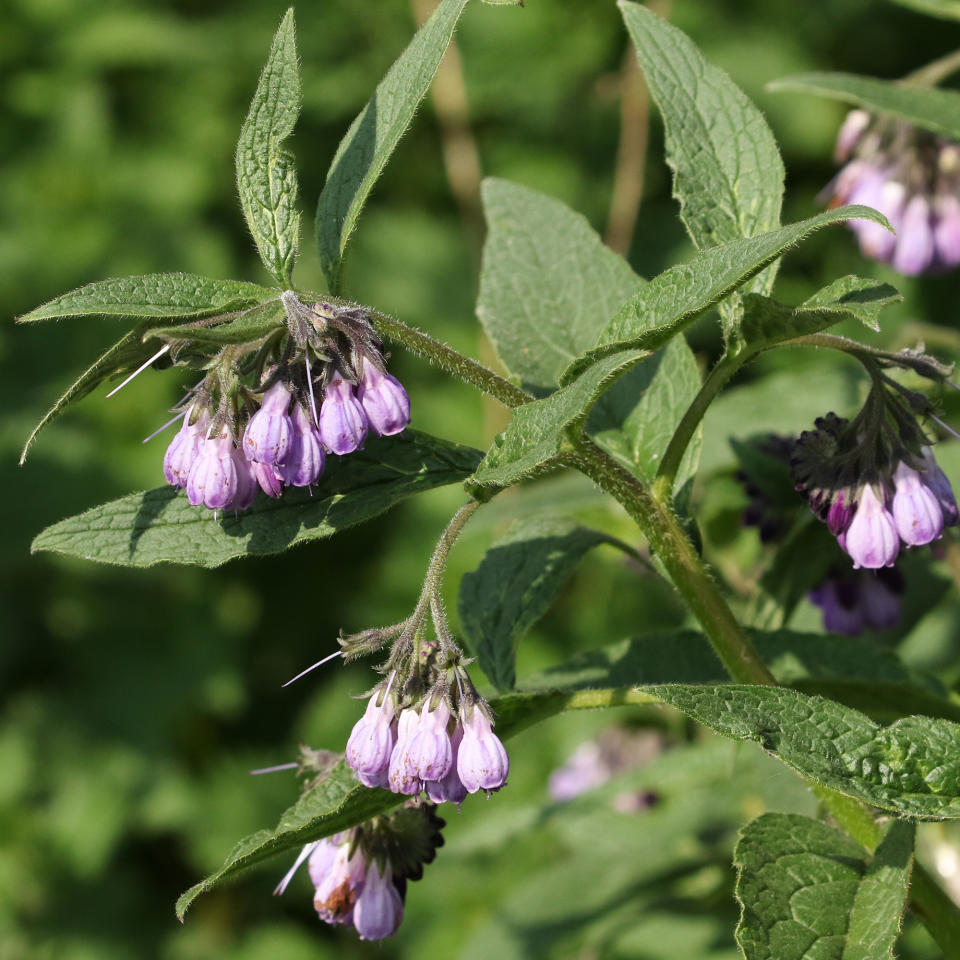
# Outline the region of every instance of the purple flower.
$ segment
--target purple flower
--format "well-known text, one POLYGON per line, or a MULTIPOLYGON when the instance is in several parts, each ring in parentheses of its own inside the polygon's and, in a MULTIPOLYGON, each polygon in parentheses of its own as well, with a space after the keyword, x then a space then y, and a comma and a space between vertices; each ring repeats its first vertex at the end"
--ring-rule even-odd
POLYGON ((191 468, 199 453, 209 422, 209 415, 204 410, 192 425, 190 421, 193 411, 192 406, 186 414, 182 425, 165 452, 163 463, 164 477, 173 486, 185 487, 191 468))
POLYGON ((446 729, 451 713, 444 699, 431 711, 429 697, 421 708, 419 724, 415 733, 411 739, 408 749, 409 765, 420 779, 426 781, 438 781, 443 779, 449 771, 453 761, 452 744, 446 729))
POLYGON ((509 771, 509 759, 501 742, 492 730, 492 723, 480 708, 474 707, 470 715, 463 718, 463 739, 458 752, 457 768, 460 779, 469 793, 474 793, 481 789, 488 791, 496 790, 504 785, 509 771))
POLYGON ((233 439, 225 426, 218 437, 207 437, 203 442, 189 473, 186 486, 187 496, 191 505, 204 505, 211 509, 219 509, 227 506, 233 502, 238 490, 238 479, 236 465, 233 458, 233 439))
POLYGON ((422 784, 409 756, 409 746, 419 726, 419 713, 414 709, 408 708, 401 711, 398 722, 396 741, 391 754, 388 771, 390 789, 394 792, 410 796, 417 794, 422 790, 422 784))
POLYGON ((311 881, 315 889, 319 887, 328 873, 332 870, 339 850, 342 845, 334 840, 338 835, 334 835, 334 837, 321 839, 312 845, 307 845, 313 847, 310 853, 308 861, 308 869, 311 881))
POLYGON ((366 864, 362 853, 358 850, 350 857, 350 843, 343 843, 338 849, 327 871, 315 886, 314 907, 321 919, 330 924, 352 924, 355 904, 364 880, 366 864))
POLYGON ((346 761, 356 772, 370 778, 378 778, 388 770, 392 751, 394 746, 394 736, 391 725, 394 715, 393 703, 389 695, 384 694, 382 704, 377 705, 381 693, 377 691, 370 697, 364 715, 354 726, 346 746, 346 761))
POLYGON ((462 782, 457 771, 457 763, 459 748, 463 738, 463 730, 459 721, 455 726, 450 738, 452 751, 450 767, 445 777, 437 781, 428 781, 424 782, 424 788, 430 801, 436 804, 450 802, 459 806, 467 796, 467 791, 462 782))
MULTIPOLYGON (((906 198, 906 188, 896 180, 887 179, 887 173, 872 170, 850 193, 849 202, 873 207, 885 215, 897 231, 906 198)), ((867 256, 882 261, 889 261, 894 252, 897 240, 896 236, 879 223, 866 220, 854 220, 850 224, 857 233, 862 253, 867 256)))
POLYGON ((611 778, 612 769, 596 741, 586 741, 579 746, 563 765, 551 773, 548 782, 548 792, 554 801, 564 802, 605 783, 611 778))
POLYGON ((855 568, 875 569, 891 565, 899 553, 899 538, 893 518, 872 486, 868 484, 861 488, 854 515, 841 541, 841 546, 853 558, 855 568))
POLYGON ((852 581, 830 578, 810 593, 810 601, 821 609, 825 629, 830 633, 851 636, 859 635, 864 629, 864 618, 859 601, 860 597, 856 586, 852 581))
POLYGON ((249 508, 255 500, 258 491, 258 487, 254 472, 252 468, 257 465, 250 463, 236 446, 232 446, 231 455, 237 474, 237 491, 233 499, 227 508, 238 511, 249 508))
POLYGON ((410 402, 408 394, 397 379, 380 369, 372 363, 366 361, 357 394, 369 421, 370 428, 379 435, 388 436, 401 432, 410 422, 410 402))
POLYGON ((866 626, 875 630, 885 630, 894 627, 901 619, 903 606, 902 599, 904 588, 903 577, 895 567, 863 574, 861 582, 861 606, 866 626))
POLYGON ((935 222, 934 231, 934 240, 938 262, 944 267, 951 268, 960 264, 960 199, 952 193, 945 193, 937 196, 934 201, 935 222))
POLYGON ((278 381, 264 393, 260 409, 251 418, 244 433, 243 447, 244 453, 249 461, 273 465, 283 462, 289 445, 293 429, 291 420, 287 413, 290 401, 290 391, 284 383, 278 381))
POLYGON ((257 486, 267 495, 275 499, 280 497, 283 487, 282 477, 274 465, 256 461, 249 461, 249 471, 257 486))
POLYGON ((319 431, 322 441, 329 450, 338 455, 345 455, 363 447, 368 428, 368 421, 363 407, 355 395, 352 385, 347 382, 336 372, 328 383, 319 414, 319 431))
POLYGON ((354 909, 353 921, 361 940, 381 940, 394 934, 402 921, 403 913, 403 901, 393 882, 388 864, 384 866, 383 872, 374 860, 368 867, 364 884, 354 909))
POLYGON ((893 474, 894 494, 891 507, 896 529, 903 543, 908 546, 918 546, 927 544, 941 536, 944 524, 943 512, 936 496, 926 485, 918 472, 901 461, 893 474))
POLYGON ((847 571, 831 575, 809 595, 811 602, 820 607, 825 629, 831 633, 852 636, 861 634, 865 630, 887 630, 899 622, 902 612, 903 577, 894 566, 879 570, 847 571))
POLYGON ((840 490, 831 501, 827 516, 827 523, 831 533, 836 536, 845 532, 853 515, 853 506, 848 502, 848 491, 840 490))
POLYGON ((298 487, 310 486, 316 482, 324 470, 325 462, 323 443, 319 432, 300 405, 295 403, 292 416, 293 434, 286 458, 279 468, 281 477, 286 484, 298 487))
POLYGON ((834 154, 835 162, 839 164, 844 162, 848 159, 859 142, 870 123, 871 119, 870 115, 866 110, 856 109, 848 113, 838 133, 834 154))
POLYGON ((930 206, 926 197, 921 194, 916 194, 906 204, 900 223, 897 227, 898 235, 891 265, 899 272, 908 276, 917 275, 929 269, 935 256, 934 235, 930 213, 930 206))
POLYGON ((945 526, 952 526, 958 524, 958 506, 949 480, 936 462, 932 451, 928 446, 921 449, 922 464, 920 472, 924 483, 932 492, 938 501, 942 511, 945 526))

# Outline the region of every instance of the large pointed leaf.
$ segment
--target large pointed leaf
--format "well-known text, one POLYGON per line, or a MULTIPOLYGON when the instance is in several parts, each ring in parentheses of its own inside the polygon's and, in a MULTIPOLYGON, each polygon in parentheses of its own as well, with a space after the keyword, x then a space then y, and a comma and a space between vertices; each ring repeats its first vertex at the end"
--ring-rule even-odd
POLYGON ((289 8, 283 18, 274 38, 247 116, 242 126, 235 154, 236 175, 241 206, 262 260, 278 283, 288 286, 299 243, 300 215, 297 206, 297 178, 293 155, 281 145, 293 131, 301 106, 301 87, 295 40, 293 8, 289 8))
POLYGON ((208 509, 190 506, 184 493, 169 487, 123 497, 50 526, 36 537, 31 548, 117 565, 143 567, 167 561, 213 568, 238 556, 272 554, 304 541, 332 536, 340 530, 379 515, 398 502, 414 494, 464 480, 476 466, 481 456, 476 450, 408 430, 397 437, 371 439, 363 450, 342 458, 329 457, 326 471, 312 490, 288 488, 277 501, 260 495, 248 511, 216 515, 208 509))
POLYGON ((380 83, 371 99, 355 119, 341 142, 333 159, 318 204, 316 219, 316 235, 319 246, 321 266, 331 292, 338 293, 343 254, 364 203, 403 134, 409 125, 439 66, 467 0, 441 0, 436 9, 380 83))

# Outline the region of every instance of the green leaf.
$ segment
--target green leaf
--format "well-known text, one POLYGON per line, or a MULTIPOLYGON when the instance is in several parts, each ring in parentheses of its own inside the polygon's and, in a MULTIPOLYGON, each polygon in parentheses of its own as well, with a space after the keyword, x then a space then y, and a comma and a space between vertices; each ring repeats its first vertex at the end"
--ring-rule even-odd
POLYGON ((590 366, 579 378, 545 398, 525 404, 515 409, 509 425, 495 440, 476 472, 467 484, 496 487, 506 487, 523 479, 543 473, 559 463, 567 447, 566 431, 583 424, 590 410, 608 385, 648 355, 642 351, 627 351, 605 358, 590 366))
POLYGON ((91 283, 62 295, 18 318, 21 323, 80 316, 111 316, 127 318, 159 318, 200 317, 237 310, 278 297, 278 292, 256 284, 239 281, 216 280, 185 273, 164 273, 105 280, 91 283))
POLYGON ((960 2, 956 0, 892 0, 900 5, 938 18, 960 20, 960 2))
POLYGON ((768 84, 769 91, 809 93, 834 99, 875 112, 889 115, 935 133, 960 140, 960 92, 912 85, 906 82, 885 80, 848 74, 823 72, 800 74, 779 79, 768 84))
POLYGON ((237 183, 242 209, 261 258, 268 270, 281 285, 288 287, 299 244, 300 214, 297 208, 297 179, 294 158, 282 145, 293 131, 301 106, 301 86, 296 48, 293 7, 285 14, 275 35, 261 76, 238 140, 235 157, 237 183))
POLYGON ((465 633, 472 641, 481 668, 498 690, 505 691, 514 687, 517 644, 524 633, 548 610, 587 552, 598 544, 618 543, 606 534, 577 525, 570 519, 553 515, 542 515, 515 521, 505 535, 488 550, 477 569, 464 574, 459 587, 458 610, 465 633))
POLYGON ((217 346, 229 344, 246 344, 259 340, 285 327, 285 311, 280 301, 276 300, 248 308, 225 322, 219 322, 211 325, 202 320, 176 326, 166 326, 151 330, 147 337, 172 341, 188 340, 196 343, 217 346))
POLYGON ((743 830, 733 858, 738 870, 736 894, 743 910, 736 937, 747 960, 805 960, 812 957, 840 960, 880 960, 893 957, 893 947, 899 933, 913 856, 914 824, 893 820, 872 856, 843 832, 811 818, 790 814, 768 813, 752 821, 743 830))
MULTIPOLYGON (((774 230, 779 224, 785 170, 772 133, 761 113, 723 70, 707 62, 688 36, 643 5, 620 1, 620 8, 649 89, 663 116, 667 160, 674 172, 674 194, 681 204, 681 218, 699 249, 774 230)), ((751 288, 759 292, 769 292, 773 279, 772 271, 751 288)))
POLYGON ((328 537, 346 528, 381 514, 396 503, 416 493, 461 481, 475 468, 481 456, 478 451, 409 430, 395 437, 370 439, 365 449, 343 458, 329 457, 324 474, 312 490, 288 488, 278 500, 259 495, 253 507, 239 514, 215 514, 202 507, 190 507, 184 493, 169 487, 126 496, 52 525, 34 538, 32 551, 46 551, 123 566, 145 567, 166 561, 213 568, 240 556, 272 554, 306 541, 328 537))
POLYGON ((319 246, 321 266, 331 292, 338 293, 344 250, 368 195, 413 117, 439 66, 467 0, 441 0, 436 9, 380 83, 371 99, 355 119, 341 142, 333 159, 318 204, 316 219, 316 235, 319 246))
POLYGON ((524 387, 540 396, 555 389, 566 366, 593 345, 613 314, 644 282, 618 254, 606 247, 586 219, 556 199, 505 180, 487 178, 482 185, 482 196, 488 229, 484 246, 476 314, 508 370, 520 377, 524 387))
POLYGON ((656 350, 701 314, 745 283, 767 265, 814 232, 826 226, 858 218, 872 220, 890 228, 886 218, 869 207, 851 205, 828 211, 768 233, 739 239, 703 251, 692 261, 668 269, 651 280, 614 317, 602 333, 595 348, 571 363, 560 381, 566 384, 597 359, 622 350, 635 349, 656 350))

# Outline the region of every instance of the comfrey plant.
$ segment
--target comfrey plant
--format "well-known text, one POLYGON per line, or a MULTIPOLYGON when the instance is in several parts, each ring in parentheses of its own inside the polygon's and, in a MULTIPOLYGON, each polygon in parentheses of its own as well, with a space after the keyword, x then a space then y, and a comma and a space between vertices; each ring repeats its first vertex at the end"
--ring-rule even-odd
MULTIPOLYGON (((54 299, 21 320, 110 315, 125 321, 129 331, 82 375, 33 432, 106 380, 174 364, 200 378, 175 411, 182 423, 163 460, 167 487, 121 498, 54 525, 37 536, 33 548, 135 567, 167 561, 206 567, 331 536, 427 489, 462 482, 468 500, 440 536, 411 616, 340 637, 340 648, 317 663, 382 654, 377 679, 341 755, 312 752, 302 795, 276 826, 240 841, 220 869, 181 896, 176 912, 239 871, 276 854, 299 855, 278 893, 306 861, 319 917, 371 941, 391 936, 401 924, 406 888, 441 843, 435 806, 502 789, 511 767, 502 741, 560 712, 634 705, 639 723, 664 722, 663 705, 729 739, 754 743, 798 774, 820 804, 798 803, 809 815, 768 810, 742 827, 733 854, 741 913, 736 938, 747 960, 890 956, 906 910, 923 922, 948 956, 960 956, 960 912, 913 853, 920 822, 960 818, 960 724, 947 690, 864 640, 786 630, 797 597, 814 588, 834 634, 852 634, 860 623, 887 625, 899 589, 883 571, 909 548, 955 549, 956 500, 932 453, 936 401, 953 368, 920 350, 890 351, 825 332, 840 322, 877 329, 880 310, 900 297, 889 285, 853 276, 840 277, 795 306, 771 297, 781 256, 824 227, 848 222, 893 238, 890 221, 870 205, 843 205, 795 223, 781 224, 784 168, 766 120, 726 74, 705 61, 690 39, 639 4, 620 2, 622 17, 661 115, 681 218, 699 252, 645 281, 572 210, 535 190, 493 178, 482 185, 487 228, 476 311, 508 375, 499 374, 374 307, 353 303, 344 295, 342 259, 367 197, 422 100, 467 2, 441 0, 342 139, 318 202, 316 227, 323 291, 292 278, 301 234, 295 165, 283 145, 297 121, 301 87, 292 10, 280 24, 236 149, 240 203, 271 284, 161 274, 98 282, 54 299), (698 537, 696 478, 703 418, 724 387, 750 360, 782 346, 838 351, 861 362, 871 384, 863 409, 825 416, 795 444, 774 443, 768 458, 797 484, 850 559, 837 574, 837 545, 809 513, 785 535, 756 503, 750 513, 767 540, 768 569, 728 590, 709 566, 710 539, 698 537), (565 516, 528 510, 457 585, 461 646, 450 625, 443 600, 447 558, 466 522, 501 492, 558 470, 579 471, 636 524, 654 570, 671 584, 698 629, 634 637, 564 665, 517 683, 516 648, 593 546, 606 544, 646 563, 647 553, 565 516), (408 350, 508 408, 511 420, 484 452, 407 428, 411 401, 386 367, 385 343, 408 350), (716 309, 723 351, 704 378, 682 331, 716 309), (481 696, 467 649, 498 693, 481 696), (853 593, 837 576, 857 576, 853 593)), ((633 820, 597 820, 580 854, 601 854, 598 890, 615 875, 627 884, 606 899, 640 916, 645 891, 688 867, 715 876, 720 839, 699 860, 681 861, 703 836, 730 837, 717 811, 758 810, 725 757, 700 811, 691 783, 705 764, 676 773, 703 746, 689 743, 648 760, 665 778, 631 786, 633 820), (621 849, 619 831, 649 830, 639 857, 621 849), (669 836, 670 856, 649 858, 647 843, 669 836)), ((920 142, 898 139, 902 120, 957 141, 958 93, 875 83, 819 79, 819 86, 897 122, 844 133, 844 149, 884 151, 876 163, 889 179, 919 163, 920 142)), ((915 273, 933 261, 915 254, 914 199, 936 204, 942 185, 911 185, 892 250, 899 267, 915 273)), ((568 778, 562 789, 574 811, 588 797, 568 778)), ((575 866, 568 870, 578 901, 593 892, 575 866)), ((489 805, 466 802, 464 817, 503 808, 501 797, 489 805)), ((502 937, 529 937, 523 916, 502 937)), ((950 148, 933 141, 938 165, 950 148)), ((812 395, 808 417, 824 413, 812 395)), ((553 926, 573 929, 569 912, 553 926)))

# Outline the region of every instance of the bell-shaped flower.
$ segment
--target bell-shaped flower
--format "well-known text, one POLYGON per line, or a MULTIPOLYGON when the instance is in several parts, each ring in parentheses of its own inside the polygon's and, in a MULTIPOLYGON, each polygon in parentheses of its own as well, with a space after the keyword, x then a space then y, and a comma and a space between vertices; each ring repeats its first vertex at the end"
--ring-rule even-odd
POLYGON ((923 194, 914 194, 906 204, 899 224, 896 228, 898 232, 895 249, 892 258, 892 266, 899 272, 908 276, 917 275, 929 269, 934 259, 935 253, 934 234, 929 201, 923 194))
POLYGON ((394 934, 402 921, 403 913, 403 901, 393 882, 391 872, 387 864, 382 871, 374 860, 368 867, 364 884, 354 909, 353 922, 361 940, 381 940, 394 934))
POLYGON ((463 730, 459 721, 455 726, 453 732, 450 737, 452 750, 452 762, 447 773, 440 781, 425 781, 424 786, 425 791, 430 801, 435 804, 450 802, 459 806, 467 796, 467 791, 461 780, 457 771, 457 761, 459 749, 463 736, 463 730))
POLYGON ((281 497, 283 487, 283 482, 277 467, 273 465, 256 461, 249 461, 250 472, 257 486, 267 495, 274 499, 281 497))
POLYGON ((275 465, 284 461, 293 431, 292 421, 288 413, 291 393, 283 382, 277 382, 264 393, 260 409, 250 419, 243 438, 243 451, 248 460, 271 465, 275 465))
POLYGON ((406 708, 400 713, 395 744, 391 753, 388 770, 389 786, 393 792, 411 796, 421 792, 422 784, 416 769, 410 760, 409 747, 419 725, 419 714, 416 709, 406 708))
POLYGON ((295 404, 292 415, 293 433, 285 461, 279 467, 280 476, 286 484, 298 487, 310 486, 316 482, 324 470, 325 458, 323 443, 319 431, 312 423, 300 404, 295 404))
POLYGON ((359 849, 350 857, 350 843, 340 845, 327 871, 315 885, 314 907, 322 920, 332 924, 348 924, 353 922, 354 908, 362 886, 366 870, 365 858, 359 849))
POLYGON ((233 455, 234 442, 228 428, 224 427, 221 433, 215 437, 207 437, 203 442, 189 473, 186 486, 187 496, 191 505, 204 505, 211 509, 221 509, 231 504, 236 496, 238 488, 238 477, 233 455))
POLYGON ((424 781, 438 781, 443 779, 449 771, 453 761, 452 743, 446 729, 451 715, 445 700, 441 700, 434 710, 430 710, 430 698, 426 698, 421 709, 419 723, 408 749, 409 763, 420 779, 424 781))
POLYGON ((355 725, 347 742, 345 754, 347 763, 358 773, 370 778, 378 777, 388 770, 394 745, 394 737, 392 726, 394 711, 393 702, 389 696, 384 696, 382 704, 378 704, 379 690, 369 698, 364 715, 355 725))
POLYGON ((950 269, 960 264, 960 199, 952 191, 938 195, 934 201, 935 224, 934 229, 934 239, 937 261, 940 266, 950 269))
POLYGON ((359 384, 357 394, 369 421, 370 428, 379 435, 388 436, 401 432, 410 422, 410 400, 406 391, 397 379, 369 362, 364 364, 363 374, 359 384))
POLYGON ((457 772, 465 788, 470 794, 482 789, 488 791, 499 789, 505 784, 509 770, 509 761, 506 751, 498 737, 492 732, 492 723, 481 709, 474 707, 469 715, 463 717, 463 738, 458 751, 457 772))
POLYGON ((909 546, 920 546, 931 542, 941 536, 944 524, 943 512, 936 496, 924 482, 919 473, 901 461, 893 474, 894 492, 891 507, 896 529, 903 543, 909 546))
POLYGON ((232 502, 226 508, 237 511, 246 509, 252 506, 258 491, 258 485, 253 469, 257 465, 247 461, 240 450, 234 446, 231 454, 237 474, 237 492, 232 502))
POLYGON ((867 484, 861 488, 854 515, 840 545, 853 558, 855 568, 877 569, 892 564, 898 555, 900 540, 894 520, 883 501, 871 485, 867 484))
MULTIPOLYGON (((850 192, 849 203, 870 206, 884 214, 896 231, 899 227, 906 200, 906 189, 902 183, 888 178, 889 174, 883 171, 872 171, 850 192)), ((866 256, 883 261, 889 261, 895 250, 897 242, 896 235, 880 224, 869 220, 853 220, 850 224, 857 234, 861 250, 866 256)))
POLYGON ((180 429, 171 441, 164 455, 163 468, 165 479, 174 486, 185 487, 190 470, 200 451, 209 422, 209 417, 205 412, 201 413, 195 423, 189 423, 194 409, 190 408, 186 414, 180 429))
POLYGON ((866 131, 871 121, 870 115, 867 111, 859 109, 849 111, 842 124, 837 136, 834 153, 834 159, 837 164, 843 163, 848 159, 866 131))
MULTIPOLYGON (((333 868, 338 853, 343 844, 334 841, 334 837, 329 837, 316 842, 310 852, 308 862, 308 869, 311 881, 315 889, 320 887, 327 875, 333 868)), ((337 838, 341 835, 333 835, 337 838)))
POLYGON ((830 633, 848 636, 856 636, 863 632, 864 622, 857 585, 853 581, 829 578, 809 594, 810 601, 821 609, 824 627, 830 633))
POLYGON ((363 407, 355 395, 353 386, 344 380, 339 373, 334 373, 326 387, 325 395, 319 413, 319 431, 323 444, 336 455, 345 455, 363 447, 368 430, 368 420, 363 407))
POLYGON ((939 502, 943 515, 945 526, 952 526, 958 524, 958 505, 950 481, 937 463, 931 449, 924 446, 921 450, 922 462, 920 471, 923 481, 932 492, 939 502))

